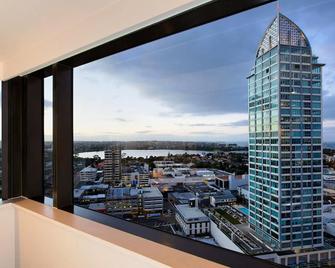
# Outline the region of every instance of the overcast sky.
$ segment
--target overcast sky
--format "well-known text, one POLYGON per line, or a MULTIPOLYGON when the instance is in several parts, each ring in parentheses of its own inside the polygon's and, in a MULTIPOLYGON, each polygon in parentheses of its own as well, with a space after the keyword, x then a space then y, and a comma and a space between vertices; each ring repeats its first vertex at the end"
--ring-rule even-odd
MULTIPOLYGON (((76 140, 177 140, 200 141, 247 141, 248 128, 247 101, 247 76, 254 63, 256 50, 264 32, 276 13, 276 4, 273 3, 162 39, 123 52, 77 68, 74 72, 74 123, 76 140)), ((313 53, 319 57, 319 61, 326 64, 323 75, 324 113, 324 141, 335 141, 335 33, 335 0, 282 0, 280 4, 281 12, 302 28, 312 45, 313 53)), ((51 134, 51 91, 51 78, 46 83, 46 136, 51 134)))

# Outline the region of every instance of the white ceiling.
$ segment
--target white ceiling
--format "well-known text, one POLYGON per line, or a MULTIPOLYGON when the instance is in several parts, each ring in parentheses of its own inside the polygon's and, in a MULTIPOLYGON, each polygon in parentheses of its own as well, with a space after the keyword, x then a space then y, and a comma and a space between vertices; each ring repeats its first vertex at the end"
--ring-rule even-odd
POLYGON ((0 79, 4 80, 18 75, 22 75, 46 66, 50 64, 108 41, 119 36, 162 19, 208 1, 207 0, 83 0, 0 0, 0 79))

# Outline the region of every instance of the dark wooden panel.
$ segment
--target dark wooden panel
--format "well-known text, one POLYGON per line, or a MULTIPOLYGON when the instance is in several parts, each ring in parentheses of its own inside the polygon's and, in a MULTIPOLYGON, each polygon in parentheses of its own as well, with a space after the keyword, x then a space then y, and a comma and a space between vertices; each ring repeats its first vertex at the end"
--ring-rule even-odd
POLYGON ((56 208, 65 208, 73 204, 73 68, 62 64, 55 64, 52 69, 53 75, 53 173, 53 203, 56 208))
POLYGON ((2 83, 2 168, 3 172, 2 181, 2 198, 7 199, 20 196, 22 195, 22 180, 23 152, 22 147, 23 125, 23 101, 24 85, 23 78, 17 77, 2 83))
POLYGON ((41 76, 28 75, 25 79, 24 102, 23 139, 23 172, 22 191, 24 196, 32 199, 42 201, 44 196, 43 183, 43 165, 44 137, 44 90, 43 77, 41 76))

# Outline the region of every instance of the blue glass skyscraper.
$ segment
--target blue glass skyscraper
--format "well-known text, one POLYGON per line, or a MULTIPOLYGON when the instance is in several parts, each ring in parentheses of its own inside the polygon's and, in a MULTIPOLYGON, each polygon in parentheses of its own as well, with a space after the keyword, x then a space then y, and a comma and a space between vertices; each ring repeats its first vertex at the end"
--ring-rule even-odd
POLYGON ((298 26, 285 16, 278 13, 267 29, 257 51, 255 64, 248 79, 249 105, 249 148, 250 200, 249 204, 250 214, 249 218, 250 224, 256 235, 273 248, 278 250, 310 248, 323 245, 322 206, 322 132, 321 71, 323 64, 318 64, 318 58, 312 54, 312 49, 306 36, 298 26))

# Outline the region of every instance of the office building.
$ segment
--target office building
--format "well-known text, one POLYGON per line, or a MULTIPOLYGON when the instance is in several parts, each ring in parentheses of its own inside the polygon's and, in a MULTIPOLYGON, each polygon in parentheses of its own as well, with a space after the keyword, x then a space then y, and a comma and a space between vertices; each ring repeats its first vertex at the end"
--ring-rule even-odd
POLYGON ((114 187, 120 185, 121 181, 121 148, 117 145, 113 145, 110 149, 105 151, 104 172, 104 183, 106 183, 114 187))
POLYGON ((121 187, 117 188, 111 188, 107 196, 106 201, 106 208, 107 212, 113 215, 118 216, 128 215, 129 216, 133 215, 137 217, 142 207, 141 200, 138 189, 137 188, 121 187))
POLYGON ((323 246, 322 217, 322 147, 321 72, 323 64, 318 63, 318 59, 312 52, 311 46, 306 36, 298 26, 285 16, 279 13, 268 27, 258 48, 254 66, 248 80, 249 102, 249 154, 250 226, 261 239, 274 249, 283 250, 289 249, 296 250, 323 246))
POLYGON ((149 186, 149 176, 150 174, 146 165, 131 165, 127 166, 122 166, 122 184, 126 186, 138 187, 142 187, 149 186))
POLYGON ((107 195, 106 202, 106 208, 107 212, 113 215, 120 216, 125 216, 134 217, 143 216, 149 218, 155 216, 160 216, 163 210, 163 196, 157 187, 153 187, 135 188, 125 187, 120 187, 116 188, 111 188, 107 195))
POLYGON ((182 230, 185 235, 201 235, 208 234, 210 230, 210 221, 208 217, 197 207, 192 207, 188 205, 176 205, 176 220, 180 226, 182 230))
POLYGON ((80 176, 80 181, 85 182, 93 181, 97 179, 97 169, 89 166, 81 170, 79 174, 80 176))
POLYGON ((231 205, 235 203, 236 203, 237 199, 229 190, 222 190, 224 191, 220 191, 214 194, 209 197, 211 207, 217 207, 230 204, 231 205))
POLYGON ((162 214, 163 208, 163 196, 159 189, 156 187, 145 187, 141 189, 142 200, 143 208, 143 214, 147 217, 158 216, 162 214))

